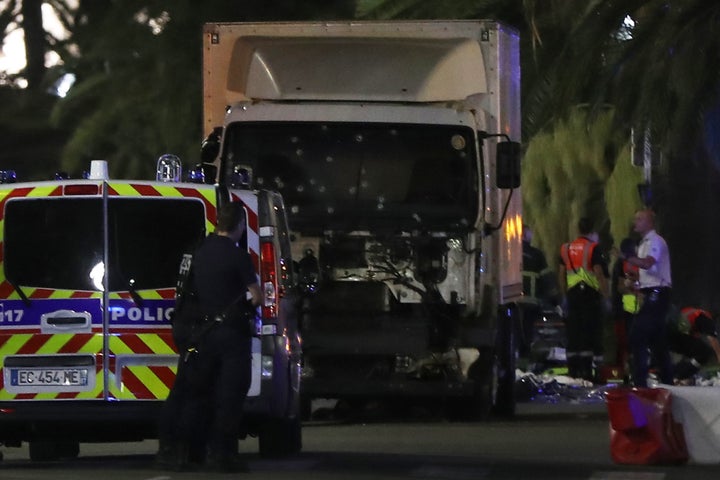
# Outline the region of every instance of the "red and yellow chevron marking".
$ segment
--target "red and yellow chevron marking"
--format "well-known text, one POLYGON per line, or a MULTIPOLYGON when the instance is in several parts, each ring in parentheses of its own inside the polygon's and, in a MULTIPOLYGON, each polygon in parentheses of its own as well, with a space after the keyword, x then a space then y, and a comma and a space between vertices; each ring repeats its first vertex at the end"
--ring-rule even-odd
MULTIPOLYGON (((81 299, 102 298, 102 292, 96 291, 87 291, 61 290, 42 288, 31 288, 22 286, 22 290, 30 300, 39 299, 81 299)), ((0 298, 12 300, 16 300, 21 298, 19 294, 4 277, 4 272, 0 267, 0 298)), ((3 263, 0 260, 0 265, 3 263)))
MULTIPOLYGON (((173 300, 175 297, 175 288, 166 288, 164 289, 137 290, 137 294, 142 298, 148 300, 173 300)), ((109 298, 114 300, 117 299, 132 299, 132 296, 129 291, 124 291, 120 292, 109 292, 109 298)))
POLYGON ((169 331, 163 334, 147 333, 113 335, 109 337, 109 348, 112 355, 109 368, 110 374, 108 389, 110 397, 118 399, 136 399, 141 400, 166 398, 174 381, 176 371, 175 348, 169 331), (155 355, 164 356, 153 359, 155 355), (165 359, 163 363, 160 358, 165 359))
POLYGON ((213 232, 217 220, 216 197, 215 189, 211 186, 203 187, 185 187, 173 186, 172 184, 164 185, 136 183, 120 183, 111 181, 108 185, 108 194, 112 196, 158 197, 187 198, 196 198, 201 200, 205 203, 206 217, 206 232, 213 232))
MULTIPOLYGON (((160 333, 125 333, 109 336, 108 387, 108 398, 148 400, 166 398, 174 381, 176 371, 175 360, 175 348, 169 331, 160 333), (122 364, 118 373, 118 363, 122 364)), ((95 387, 92 391, 69 392, 50 392, 14 394, 4 390, 3 370, 0 366, 0 400, 94 399, 104 398, 103 352, 103 335, 99 333, 77 334, 22 334, 0 336, 0 358, 11 355, 91 354, 96 357, 96 376, 95 387)))
MULTIPOLYGON (((101 299, 103 295, 101 291, 83 291, 24 287, 23 285, 22 290, 30 300, 55 299, 101 299)), ((170 300, 174 299, 175 293, 175 288, 166 288, 163 289, 138 290, 138 294, 144 299, 153 300, 170 300)), ((15 291, 12 285, 5 279, 3 270, 0 267, 0 299, 21 299, 19 293, 15 291)), ((131 299, 132 297, 129 291, 123 291, 121 292, 109 292, 109 299, 131 299)), ((0 266, 3 264, 0 259, 0 266)))
POLYGON ((245 209, 247 220, 247 230, 246 230, 248 249, 251 258, 256 271, 259 271, 259 225, 258 212, 257 197, 254 197, 255 203, 250 203, 246 202, 235 192, 231 192, 231 201, 237 201, 242 202, 245 207, 245 209))
MULTIPOLYGON (((98 352, 102 352, 103 346, 103 335, 99 333, 75 334, 58 334, 48 335, 24 333, 16 333, 12 335, 0 335, 0 358, 10 355, 29 355, 34 354, 38 355, 61 354, 86 354, 98 356, 98 352)), ((14 394, 7 392, 4 388, 4 380, 3 369, 0 364, 0 400, 35 400, 59 398, 101 398, 103 381, 102 368, 102 362, 97 362, 96 367, 96 387, 94 391, 52 393, 14 394)))

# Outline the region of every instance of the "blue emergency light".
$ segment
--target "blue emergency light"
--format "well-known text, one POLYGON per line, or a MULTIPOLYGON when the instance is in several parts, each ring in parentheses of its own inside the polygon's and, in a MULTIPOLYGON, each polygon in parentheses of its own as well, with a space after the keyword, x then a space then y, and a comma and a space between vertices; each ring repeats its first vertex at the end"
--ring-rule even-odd
POLYGON ((16 177, 16 172, 13 170, 0 170, 0 184, 13 183, 15 183, 17 178, 16 177))

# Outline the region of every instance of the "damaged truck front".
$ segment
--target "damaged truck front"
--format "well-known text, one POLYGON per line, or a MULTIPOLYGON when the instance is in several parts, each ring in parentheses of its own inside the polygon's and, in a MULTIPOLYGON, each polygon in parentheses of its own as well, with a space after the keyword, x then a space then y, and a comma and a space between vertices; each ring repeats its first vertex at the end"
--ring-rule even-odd
POLYGON ((220 183, 278 190, 286 201, 293 238, 293 254, 304 294, 301 325, 304 356, 302 397, 352 399, 422 397, 441 398, 454 414, 484 418, 492 410, 509 415, 514 412, 515 303, 521 294, 521 198, 519 190, 520 82, 518 32, 494 21, 411 21, 401 22, 206 24, 204 32, 204 117, 206 160, 217 163, 220 183))

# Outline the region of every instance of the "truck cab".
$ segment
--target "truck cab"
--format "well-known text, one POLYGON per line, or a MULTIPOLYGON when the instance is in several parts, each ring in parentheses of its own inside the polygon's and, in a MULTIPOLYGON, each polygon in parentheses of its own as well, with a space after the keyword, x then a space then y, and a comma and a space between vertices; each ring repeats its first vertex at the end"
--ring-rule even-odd
POLYGON ((178 270, 183 254, 191 251, 206 235, 214 231, 218 206, 227 201, 242 201, 248 218, 247 233, 241 242, 253 259, 262 286, 277 293, 258 309, 256 334, 252 340, 252 382, 245 408, 248 419, 247 433, 260 436, 260 451, 271 456, 300 449, 299 393, 300 343, 295 312, 294 287, 288 229, 283 200, 280 194, 266 190, 228 189, 197 181, 202 175, 182 176, 178 157, 164 155, 158 163, 158 176, 154 181, 109 179, 105 162, 94 162, 87 178, 0 184, 0 443, 10 447, 29 441, 31 460, 45 460, 77 454, 81 442, 141 440, 157 436, 156 419, 177 372, 178 353, 172 339, 171 324, 178 270))
POLYGON ((299 283, 304 293, 300 311, 304 355, 303 396, 307 399, 326 397, 361 401, 372 398, 434 397, 447 403, 450 412, 464 412, 473 417, 485 417, 494 406, 508 413, 514 411, 515 303, 521 296, 521 198, 519 194, 519 59, 517 31, 493 21, 409 21, 405 22, 315 22, 206 24, 204 40, 205 132, 221 146, 213 164, 219 168, 219 183, 233 186, 249 180, 253 187, 279 190, 286 202, 299 283))

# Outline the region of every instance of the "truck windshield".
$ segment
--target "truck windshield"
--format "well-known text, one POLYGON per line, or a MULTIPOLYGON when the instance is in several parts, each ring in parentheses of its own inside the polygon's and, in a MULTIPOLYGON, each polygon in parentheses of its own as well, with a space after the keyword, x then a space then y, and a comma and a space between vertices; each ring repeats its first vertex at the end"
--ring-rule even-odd
POLYGON ((378 230, 467 229, 474 224, 478 209, 477 165, 472 131, 469 127, 455 126, 362 123, 253 122, 232 124, 228 127, 224 149, 225 179, 232 178, 233 172, 243 168, 250 169, 255 187, 279 191, 284 196, 292 230, 334 229, 343 228, 378 230))
MULTIPOLYGON (((76 290, 100 290, 102 285, 104 234, 103 236, 102 198, 64 198, 24 199, 7 201, 4 225, 4 262, 6 279, 20 286, 76 290)), ((111 291, 129 291, 131 281, 135 290, 175 287, 180 260, 183 253, 192 249, 204 235, 204 205, 199 201, 175 199, 109 198, 108 203, 109 253, 109 287, 111 291)))

